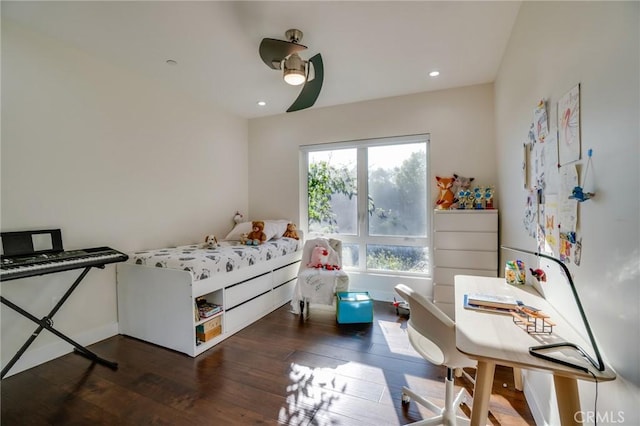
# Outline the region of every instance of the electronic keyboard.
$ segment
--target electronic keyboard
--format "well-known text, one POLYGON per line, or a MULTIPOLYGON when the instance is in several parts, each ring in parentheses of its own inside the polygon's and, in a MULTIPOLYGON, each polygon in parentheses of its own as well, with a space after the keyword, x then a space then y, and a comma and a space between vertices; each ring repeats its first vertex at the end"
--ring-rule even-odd
POLYGON ((2 256, 0 268, 0 281, 5 281, 81 268, 90 267, 102 267, 107 264, 126 261, 129 257, 123 253, 108 247, 91 248, 50 253, 36 253, 20 256, 2 256))

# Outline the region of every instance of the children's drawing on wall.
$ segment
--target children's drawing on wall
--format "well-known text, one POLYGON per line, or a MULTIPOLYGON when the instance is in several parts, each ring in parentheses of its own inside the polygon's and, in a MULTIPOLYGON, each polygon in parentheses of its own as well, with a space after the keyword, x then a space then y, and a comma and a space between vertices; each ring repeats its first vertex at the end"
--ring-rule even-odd
POLYGON ((529 145, 526 143, 524 143, 522 153, 523 151, 522 164, 522 171, 523 187, 524 189, 528 189, 529 185, 528 178, 528 167, 529 149, 529 145))
POLYGON ((578 206, 578 201, 572 197, 572 191, 578 184, 578 177, 577 170, 575 165, 565 165, 560 170, 560 188, 558 204, 558 216, 560 228, 560 232, 571 232, 575 233, 577 224, 578 206))
MULTIPOLYGON (((536 224, 537 232, 537 248, 538 252, 544 252, 545 250, 545 242, 546 242, 544 229, 542 225, 538 223, 536 224)), ((541 208, 541 212, 543 213, 543 204, 540 204, 541 208)), ((545 217, 542 214, 541 217, 545 217)))
POLYGON ((557 213, 558 208, 557 199, 558 198, 556 194, 549 194, 545 195, 544 213, 543 221, 545 238, 545 247, 543 251, 555 257, 558 257, 559 245, 559 233, 557 213))
POLYGON ((560 231, 560 237, 559 256, 560 260, 564 263, 570 263, 571 251, 572 246, 568 238, 568 234, 560 231))
POLYGON ((557 128, 552 128, 549 132, 546 138, 546 142, 543 144, 542 161, 544 171, 543 182, 543 188, 548 191, 554 193, 558 190, 558 156, 557 133, 557 128))
POLYGON ((536 191, 529 190, 527 194, 526 202, 523 219, 523 223, 526 230, 529 236, 535 239, 537 234, 538 216, 538 196, 536 191))
POLYGON ((580 104, 579 100, 580 88, 579 84, 574 87, 558 101, 557 113, 558 125, 558 142, 559 160, 561 165, 576 161, 580 159, 580 104))
POLYGON ((544 143, 548 133, 548 125, 547 114, 546 101, 545 99, 541 99, 536 107, 534 111, 534 130, 535 140, 539 143, 544 143))
POLYGON ((538 142, 534 144, 531 154, 533 174, 532 178, 533 189, 543 190, 545 186, 545 179, 544 156, 544 149, 545 145, 538 142))

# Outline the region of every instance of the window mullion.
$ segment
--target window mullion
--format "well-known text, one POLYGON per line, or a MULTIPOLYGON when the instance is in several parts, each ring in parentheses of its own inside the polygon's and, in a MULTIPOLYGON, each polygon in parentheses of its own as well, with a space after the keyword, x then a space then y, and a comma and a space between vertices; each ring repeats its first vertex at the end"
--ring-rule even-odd
POLYGON ((357 152, 357 174, 358 200, 357 204, 358 208, 358 230, 359 264, 359 270, 366 271, 366 247, 368 235, 368 193, 367 146, 360 146, 357 152))

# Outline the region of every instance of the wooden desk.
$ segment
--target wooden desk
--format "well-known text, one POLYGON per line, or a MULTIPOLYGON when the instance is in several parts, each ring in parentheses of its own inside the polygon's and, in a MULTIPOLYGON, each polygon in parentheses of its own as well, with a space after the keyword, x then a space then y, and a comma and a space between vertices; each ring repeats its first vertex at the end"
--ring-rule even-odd
POLYGON ((561 423, 563 425, 579 425, 574 414, 581 410, 576 379, 602 382, 615 379, 615 375, 608 365, 602 373, 591 366, 588 361, 573 350, 557 349, 552 355, 589 368, 593 375, 579 370, 532 356, 528 351, 529 347, 565 341, 574 343, 585 349, 588 353, 592 353, 590 344, 575 331, 558 313, 551 305, 530 286, 515 286, 507 284, 503 278, 482 277, 458 275, 455 279, 455 301, 456 345, 459 350, 478 362, 471 421, 472 426, 486 425, 494 372, 496 364, 500 365, 551 372, 554 378, 554 382, 561 423), (548 314, 555 324, 552 334, 530 334, 514 323, 510 315, 483 312, 464 308, 464 294, 479 293, 509 295, 548 314))

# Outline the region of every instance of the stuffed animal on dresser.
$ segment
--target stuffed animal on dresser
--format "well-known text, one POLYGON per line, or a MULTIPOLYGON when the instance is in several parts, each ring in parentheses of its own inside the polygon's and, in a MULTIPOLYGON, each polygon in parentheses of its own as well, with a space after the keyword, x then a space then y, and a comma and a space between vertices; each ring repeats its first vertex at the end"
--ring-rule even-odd
POLYGON ((264 229, 265 225, 264 221, 252 221, 252 230, 247 236, 246 245, 259 245, 266 241, 266 234, 264 233, 264 229))
POLYGON ((469 177, 464 177, 454 173, 454 182, 452 190, 454 194, 454 201, 451 208, 458 209, 465 209, 465 203, 464 194, 470 190, 471 184, 475 179, 474 177, 468 178, 469 177))
POLYGON ((288 223, 287 226, 286 230, 283 235, 283 237, 293 238, 294 239, 299 240, 299 236, 298 234, 296 225, 293 223, 288 223))
POLYGON ((436 209, 449 209, 454 201, 454 194, 451 189, 455 180, 455 177, 442 177, 436 176, 436 178, 438 189, 438 199, 436 203, 436 209))

